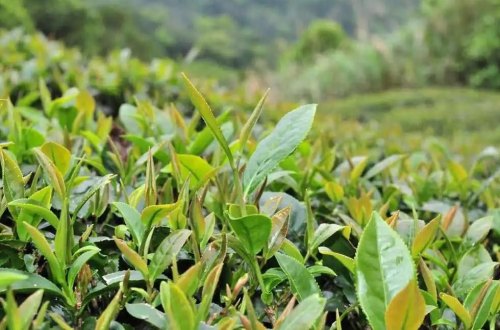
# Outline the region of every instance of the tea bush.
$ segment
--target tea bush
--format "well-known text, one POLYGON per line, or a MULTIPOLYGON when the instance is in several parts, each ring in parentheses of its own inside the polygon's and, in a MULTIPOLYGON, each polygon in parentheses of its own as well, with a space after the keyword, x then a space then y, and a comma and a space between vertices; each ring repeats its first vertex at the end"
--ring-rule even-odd
MULTIPOLYGON (((0 117, 0 164, 2 176, 0 195, 0 328, 5 329, 117 329, 148 328, 177 329, 363 329, 369 326, 375 329, 475 329, 499 327, 500 287, 497 268, 500 257, 500 177, 498 149, 488 148, 466 163, 440 143, 431 143, 424 148, 393 147, 398 132, 350 121, 337 133, 327 106, 318 110, 315 104, 302 105, 286 113, 266 109, 266 92, 248 114, 240 97, 225 97, 224 93, 205 84, 194 83, 170 61, 147 64, 119 54, 86 62, 76 53, 40 38, 13 33, 0 39, 12 51, 0 53, 3 72, 0 117), (117 93, 113 103, 106 100, 107 93, 117 93)), ((431 93, 421 99, 402 98, 418 111, 420 102, 436 102, 431 93)), ((390 114, 393 109, 382 100, 371 110, 390 114)), ((345 101, 344 108, 363 108, 362 102, 345 101)), ((426 134, 414 132, 420 144, 426 134)))

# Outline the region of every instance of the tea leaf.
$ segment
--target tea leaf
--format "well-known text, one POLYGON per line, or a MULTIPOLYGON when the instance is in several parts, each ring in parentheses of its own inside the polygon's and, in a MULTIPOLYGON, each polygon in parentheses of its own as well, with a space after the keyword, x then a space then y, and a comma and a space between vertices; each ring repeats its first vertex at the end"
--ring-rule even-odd
POLYGON ((143 274, 144 278, 148 278, 149 273, 148 268, 146 263, 141 257, 138 253, 133 250, 122 240, 118 239, 114 236, 114 240, 117 246, 122 253, 130 262, 134 267, 134 268, 138 270, 143 274))
POLYGON ((111 204, 121 213, 134 242, 137 246, 141 245, 144 235, 145 231, 145 227, 141 220, 141 216, 137 210, 129 205, 125 203, 119 202, 115 202, 111 204))
POLYGON ((275 256, 281 268, 286 275, 290 283, 292 290, 298 297, 300 301, 301 301, 312 295, 321 293, 320 289, 317 284, 313 277, 308 271, 304 265, 300 264, 297 260, 284 254, 278 253, 275 256))
POLYGON ((440 297, 457 316, 461 319, 464 324, 466 328, 470 328, 472 321, 469 313, 465 308, 459 301, 458 299, 454 297, 444 293, 440 293, 440 297))
POLYGON ((39 148, 56 167, 60 172, 64 176, 69 169, 71 162, 71 155, 70 151, 61 145, 53 142, 47 142, 39 148))
POLYGON ((166 329, 169 324, 163 313, 162 313, 150 305, 143 303, 126 303, 125 308, 130 315, 138 319, 143 320, 156 327, 160 329, 166 329))
POLYGON ((0 288, 4 288, 18 281, 24 280, 28 278, 26 275, 8 270, 0 270, 0 288))
POLYGON ((191 230, 183 229, 172 233, 161 242, 153 256, 150 263, 150 280, 153 281, 166 269, 177 255, 181 249, 184 245, 191 234, 191 230))
POLYGON ((213 268, 207 276, 203 285, 201 303, 198 308, 196 319, 196 325, 202 320, 204 320, 209 312, 209 308, 212 301, 215 290, 219 281, 223 265, 224 264, 220 263, 213 268))
POLYGON ((269 89, 268 88, 261 98, 250 116, 247 121, 242 128, 240 134, 239 138, 240 146, 240 151, 243 151, 254 127, 258 120, 262 112, 264 103, 269 93, 269 89))
POLYGON ((169 329, 180 330, 195 330, 195 316, 191 304, 183 291, 175 284, 171 282, 170 283, 162 282, 160 288, 160 295, 163 308, 168 319, 168 325, 169 329))
POLYGON ((145 208, 142 212, 141 216, 141 220, 147 230, 148 229, 155 225, 163 219, 165 218, 179 206, 178 202, 173 204, 152 205, 145 208))
POLYGON ((59 196, 62 201, 66 196, 66 188, 62 173, 60 171, 49 158, 45 154, 40 148, 34 148, 33 150, 37 159, 39 163, 42 167, 53 188, 59 196))
POLYGON ((334 224, 320 224, 314 233, 313 237, 309 244, 309 251, 313 251, 317 249, 320 245, 337 232, 341 231, 346 239, 348 239, 350 235, 351 229, 349 226, 342 226, 334 224))
POLYGON ((374 330, 384 329, 387 327, 384 316, 390 301, 415 278, 415 271, 411 256, 406 246, 398 234, 387 225, 376 212, 373 212, 370 220, 364 230, 359 243, 355 259, 357 279, 357 295, 361 305, 370 323, 374 330))
POLYGON ((425 250, 425 249, 434 239, 439 229, 440 223, 440 219, 441 218, 437 217, 431 221, 422 228, 417 234, 413 242, 412 247, 412 255, 415 257, 425 250))
POLYGON ((74 283, 77 276, 83 266, 95 255, 100 252, 100 249, 92 246, 90 250, 79 255, 77 259, 73 262, 68 272, 68 287, 73 288, 74 283))
POLYGON ((308 104, 300 107, 286 114, 278 123, 272 132, 258 144, 256 149, 248 161, 243 178, 244 191, 246 196, 253 192, 264 180, 267 175, 284 159, 295 150, 300 143, 305 139, 312 125, 316 109, 316 104, 308 104))
POLYGON ((490 280, 475 287, 467 296, 464 302, 464 307, 470 311, 472 322, 472 330, 481 329, 491 315, 497 314, 496 306, 494 304, 496 296, 500 290, 500 283, 498 280, 494 281, 490 280))
POLYGON ((194 106, 200 113, 205 122, 210 129, 212 133, 219 143, 228 158, 230 164, 234 166, 233 164, 234 162, 232 154, 226 140, 223 135, 217 123, 212 111, 210 107, 204 98, 184 73, 181 74, 190 99, 194 106))
POLYGON ((388 330, 413 329, 419 329, 424 320, 425 314, 425 302, 421 293, 415 280, 411 280, 408 285, 397 294, 396 294, 387 307, 385 314, 385 320, 388 330))
POLYGON ((355 260, 349 257, 333 251, 326 247, 319 247, 318 251, 322 254, 331 256, 335 258, 342 263, 342 265, 346 267, 350 272, 354 274, 355 272, 355 260))
POLYGON ((319 296, 319 294, 312 294, 303 300, 298 306, 294 308, 291 312, 285 319, 283 323, 279 326, 278 330, 299 330, 310 329, 314 325, 316 321, 322 314, 326 304, 326 299, 319 296))
POLYGON ((247 252, 252 255, 256 255, 267 243, 271 232, 272 222, 269 217, 261 214, 253 214, 251 215, 235 218, 230 217, 230 224, 242 244, 247 252))

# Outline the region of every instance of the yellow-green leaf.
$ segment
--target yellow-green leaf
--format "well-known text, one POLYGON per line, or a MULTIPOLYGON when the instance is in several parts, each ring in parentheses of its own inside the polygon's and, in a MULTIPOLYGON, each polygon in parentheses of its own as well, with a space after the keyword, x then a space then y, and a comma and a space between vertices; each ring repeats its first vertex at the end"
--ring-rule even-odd
POLYGON ((431 221, 427 224, 419 231, 414 240, 412 246, 412 253, 413 257, 418 256, 433 240, 435 236, 439 229, 440 223, 440 217, 438 216, 431 221))
POLYGON ((396 295, 394 297, 389 304, 385 313, 385 318, 387 330, 410 330, 414 329, 417 330, 424 321, 425 313, 425 302, 421 293, 415 280, 411 280, 409 284, 396 295))
POLYGON ((441 300, 443 300, 450 309, 461 319, 464 324, 466 328, 470 328, 472 321, 471 317, 469 313, 456 297, 449 295, 445 293, 441 293, 440 296, 441 300))
POLYGON ((57 168, 63 176, 67 173, 71 164, 71 155, 70 151, 63 146, 54 142, 46 142, 39 148, 50 160, 57 168))
POLYGON ((114 236, 115 243, 122 253, 133 266, 142 273, 145 279, 149 278, 148 277, 148 268, 146 263, 141 257, 138 253, 133 250, 122 240, 118 239, 114 236))
POLYGON ((220 128, 217 123, 214 115, 210 107, 202 95, 184 73, 181 73, 185 85, 188 92, 189 97, 191 101, 195 107, 200 113, 205 122, 210 129, 212 133, 217 140, 224 151, 231 165, 235 164, 234 163, 233 157, 227 142, 220 128))

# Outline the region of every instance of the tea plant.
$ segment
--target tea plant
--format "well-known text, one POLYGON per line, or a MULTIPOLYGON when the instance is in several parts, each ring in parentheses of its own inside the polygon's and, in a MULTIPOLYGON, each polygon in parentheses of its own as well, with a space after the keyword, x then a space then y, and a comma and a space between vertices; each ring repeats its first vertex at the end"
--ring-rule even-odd
POLYGON ((263 95, 250 115, 228 110, 217 116, 196 86, 183 74, 178 77, 182 100, 159 108, 156 103, 141 98, 119 105, 116 118, 105 116, 102 103, 83 84, 76 88, 65 88, 59 98, 43 79, 28 96, 4 101, 0 110, 0 161, 2 177, 0 194, 0 289, 1 295, 0 328, 19 329, 71 328, 86 329, 158 328, 169 329, 337 329, 346 328, 401 329, 437 328, 442 329, 495 329, 499 323, 500 289, 498 274, 500 223, 498 153, 481 153, 470 166, 464 166, 444 148, 396 154, 382 148, 361 156, 346 144, 337 144, 315 128, 316 104, 303 105, 283 115, 275 125, 262 119, 267 94, 263 95), (196 111, 191 112, 184 100, 189 100, 196 111))

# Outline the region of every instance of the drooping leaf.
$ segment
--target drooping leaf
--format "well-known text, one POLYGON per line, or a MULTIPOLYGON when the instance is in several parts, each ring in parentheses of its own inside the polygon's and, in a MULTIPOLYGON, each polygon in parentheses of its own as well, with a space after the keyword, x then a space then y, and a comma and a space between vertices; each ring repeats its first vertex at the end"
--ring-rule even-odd
MULTIPOLYGON (((5 272, 15 273, 25 278, 11 283, 10 287, 17 292, 30 292, 35 291, 39 289, 43 289, 47 293, 54 295, 61 296, 63 295, 60 289, 54 283, 43 277, 37 274, 33 274, 14 269, 0 268, 0 273, 5 272)), ((6 289, 4 287, 0 287, 0 293, 6 289)))
POLYGON ((258 144, 256 149, 248 161, 243 178, 243 182, 245 195, 252 193, 264 180, 267 175, 284 159, 295 150, 300 143, 305 139, 312 125, 316 109, 316 104, 310 104, 299 107, 295 110, 288 113, 280 120, 272 132, 258 144))
POLYGON ((22 274, 16 271, 12 271, 7 269, 2 269, 4 270, 0 270, 0 288, 5 288, 14 283, 18 281, 24 280, 28 278, 29 277, 24 274, 22 274))
POLYGON ((362 308, 374 330, 385 329, 387 325, 384 316, 390 301, 415 278, 415 268, 409 250, 398 234, 382 219, 378 213, 373 212, 371 219, 364 230, 359 243, 355 259, 357 284, 357 294, 362 308))
POLYGON ((335 258, 352 273, 354 274, 355 272, 355 263, 354 259, 339 253, 337 253, 326 247, 319 247, 318 251, 322 254, 331 256, 335 258))
POLYGON ((346 239, 348 239, 350 235, 351 228, 348 226, 342 226, 335 224, 327 224, 323 223, 318 226, 313 235, 312 239, 309 244, 309 251, 311 252, 316 250, 320 245, 337 232, 341 231, 346 239))
POLYGON ((373 177, 385 170, 396 164, 407 156, 403 155, 392 155, 388 157, 379 162, 369 169, 364 176, 365 180, 373 177))

